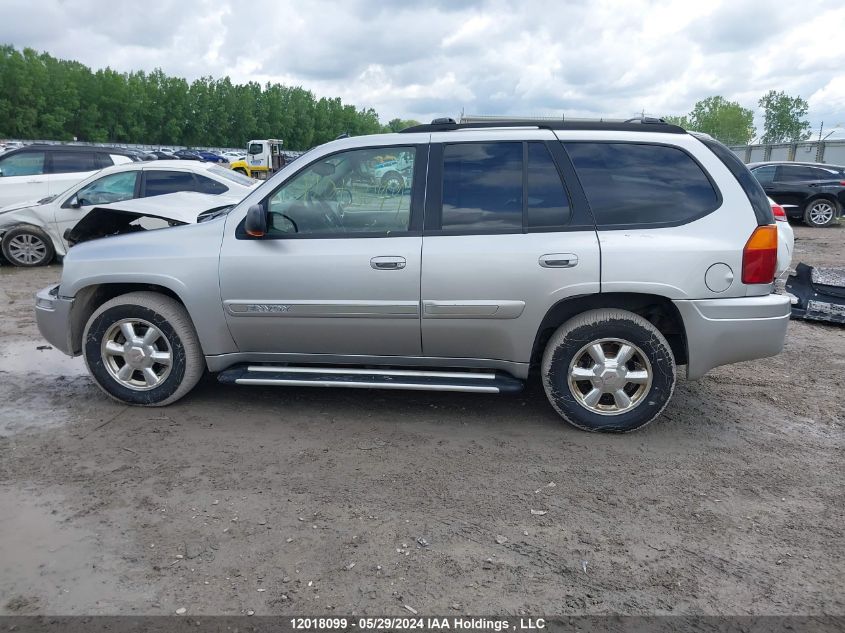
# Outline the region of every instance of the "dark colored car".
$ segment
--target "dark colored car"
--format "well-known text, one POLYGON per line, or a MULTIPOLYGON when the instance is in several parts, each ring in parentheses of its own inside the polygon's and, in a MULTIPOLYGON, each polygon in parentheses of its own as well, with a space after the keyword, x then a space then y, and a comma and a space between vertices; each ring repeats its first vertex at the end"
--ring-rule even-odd
POLYGON ((147 153, 155 156, 158 160, 175 160, 179 158, 173 154, 165 152, 158 150, 153 150, 147 153))
POLYGON ((833 224, 840 215, 845 203, 845 167, 818 163, 777 162, 748 163, 748 167, 763 187, 768 196, 783 207, 789 218, 800 219, 810 226, 821 227, 833 224))
POLYGON ((178 159, 187 160, 191 160, 202 161, 203 159, 195 150, 191 150, 183 149, 184 150, 179 150, 173 153, 173 156, 178 159))
POLYGON ((218 163, 227 163, 228 161, 224 158, 212 152, 204 150, 194 150, 201 158, 203 160, 207 162, 218 163))

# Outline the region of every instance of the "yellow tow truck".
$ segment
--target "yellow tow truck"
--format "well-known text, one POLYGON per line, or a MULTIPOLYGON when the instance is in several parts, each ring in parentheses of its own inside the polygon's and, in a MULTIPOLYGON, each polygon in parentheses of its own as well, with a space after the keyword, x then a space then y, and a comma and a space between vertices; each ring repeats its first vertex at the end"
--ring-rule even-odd
POLYGON ((250 140, 247 146, 247 154, 245 160, 236 161, 230 164, 231 169, 256 179, 265 180, 271 175, 285 166, 286 162, 282 150, 284 141, 277 139, 265 139, 261 140, 250 140))

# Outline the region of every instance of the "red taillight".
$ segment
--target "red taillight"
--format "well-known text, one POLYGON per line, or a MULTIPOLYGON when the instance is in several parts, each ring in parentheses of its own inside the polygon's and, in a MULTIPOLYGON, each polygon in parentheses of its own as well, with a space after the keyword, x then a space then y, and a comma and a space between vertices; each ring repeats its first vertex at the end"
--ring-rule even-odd
POLYGON ((778 241, 777 228, 774 224, 757 227, 748 240, 743 250, 742 271, 742 284, 767 284, 772 283, 776 270, 778 241))
POLYGON ((780 221, 787 221, 787 216, 783 207, 778 204, 772 204, 771 207, 775 220, 780 221))

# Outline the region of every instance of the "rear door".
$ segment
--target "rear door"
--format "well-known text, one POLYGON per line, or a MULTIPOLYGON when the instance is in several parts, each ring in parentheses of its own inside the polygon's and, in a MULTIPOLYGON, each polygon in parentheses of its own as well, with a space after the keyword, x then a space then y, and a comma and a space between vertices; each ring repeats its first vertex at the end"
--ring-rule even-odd
POLYGON ((84 149, 67 151, 47 151, 49 169, 48 186, 50 195, 58 194, 93 174, 101 168, 101 164, 97 159, 96 152, 84 149))
POLYGON ((494 133, 466 131, 432 134, 423 243, 422 306, 422 347, 425 356, 489 359, 528 363, 539 326, 550 306, 570 296, 599 292, 599 245, 595 228, 582 196, 564 184, 563 174, 572 168, 562 163, 563 152, 552 131, 532 130, 515 135, 511 132, 494 133))

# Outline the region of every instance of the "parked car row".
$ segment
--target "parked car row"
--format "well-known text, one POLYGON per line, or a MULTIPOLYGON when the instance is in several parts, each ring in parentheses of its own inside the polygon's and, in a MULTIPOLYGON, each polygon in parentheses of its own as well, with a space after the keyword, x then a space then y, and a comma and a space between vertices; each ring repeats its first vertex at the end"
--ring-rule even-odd
MULTIPOLYGON (((179 192, 196 192, 219 198, 209 206, 231 204, 239 201, 259 182, 214 163, 158 160, 153 162, 128 162, 111 166, 94 173, 78 172, 71 174, 81 181, 60 192, 23 202, 19 202, 0 208, 0 248, 5 259, 13 265, 28 267, 48 264, 56 255, 64 257, 70 245, 65 234, 93 210, 114 203, 137 198, 146 198, 179 192)), ((46 188, 55 191, 57 185, 49 180, 54 175, 45 174, 46 188)), ((63 156, 67 152, 60 149, 56 156, 63 156)), ((1 186, 6 178, 0 179, 1 186)))

